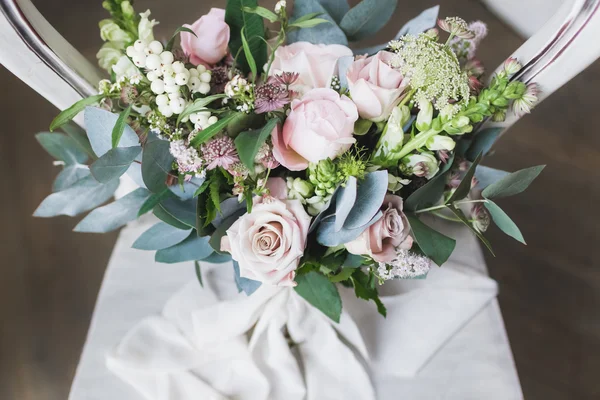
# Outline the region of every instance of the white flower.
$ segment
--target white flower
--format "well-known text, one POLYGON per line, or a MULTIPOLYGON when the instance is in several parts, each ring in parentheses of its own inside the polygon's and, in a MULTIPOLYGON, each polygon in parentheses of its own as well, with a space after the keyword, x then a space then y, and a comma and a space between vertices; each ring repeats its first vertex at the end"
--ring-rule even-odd
POLYGON ((100 67, 108 71, 110 71, 113 65, 114 65, 118 62, 120 57, 123 55, 122 50, 122 44, 118 42, 106 42, 101 48, 96 55, 100 67))
POLYGON ((121 77, 125 77, 129 78, 139 73, 139 72, 135 65, 131 63, 130 59, 124 55, 119 58, 119 59, 115 65, 113 65, 112 69, 116 75, 118 81, 121 77))
POLYGON ((377 274, 382 280, 403 279, 407 279, 421 277, 427 274, 430 270, 431 260, 426 257, 418 255, 407 250, 399 250, 396 259, 390 263, 379 263, 377 270, 377 274))
POLYGON ((438 160, 431 154, 424 152, 419 154, 413 154, 406 157, 403 160, 407 167, 411 169, 414 175, 420 177, 425 177, 426 179, 430 179, 434 177, 439 170, 438 160))
POLYGON ((275 13, 280 14, 284 8, 285 9, 287 6, 287 4, 285 0, 281 0, 277 2, 274 9, 275 13))
POLYGON ((454 140, 447 136, 439 135, 435 135, 426 142, 426 146, 429 150, 434 151, 445 150, 450 151, 454 149, 456 144, 454 140))
POLYGON ((151 13, 149 9, 145 12, 140 14, 141 18, 138 27, 138 33, 139 39, 148 43, 154 41, 153 27, 159 23, 155 20, 148 20, 151 13))

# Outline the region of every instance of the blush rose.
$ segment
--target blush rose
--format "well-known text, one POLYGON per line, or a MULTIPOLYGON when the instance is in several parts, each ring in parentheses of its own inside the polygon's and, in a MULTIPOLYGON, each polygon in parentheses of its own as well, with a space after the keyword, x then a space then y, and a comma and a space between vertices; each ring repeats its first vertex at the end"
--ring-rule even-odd
POLYGON ((227 55, 230 36, 230 28, 225 22, 225 10, 217 8, 212 8, 209 13, 203 16, 191 25, 183 25, 197 34, 195 36, 188 32, 181 32, 181 46, 184 51, 189 57, 192 64, 210 66, 219 62, 227 55))

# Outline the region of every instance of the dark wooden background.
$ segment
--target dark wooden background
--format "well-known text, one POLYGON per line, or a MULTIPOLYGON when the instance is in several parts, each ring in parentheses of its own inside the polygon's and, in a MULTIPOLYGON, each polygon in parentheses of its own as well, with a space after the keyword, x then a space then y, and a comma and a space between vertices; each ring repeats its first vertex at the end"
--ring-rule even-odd
MULTIPOLYGON (((510 171, 537 164, 548 164, 548 168, 526 194, 503 201, 502 205, 519 224, 529 244, 526 248, 494 229, 488 234, 499 256, 487 258, 491 274, 500 284, 500 302, 526 399, 600 399, 600 250, 598 221, 600 216, 600 131, 597 117, 600 88, 600 63, 596 63, 538 107, 534 114, 521 120, 498 145, 495 155, 485 160, 488 165, 510 171)), ((0 399, 31 400, 62 400, 66 398, 85 337, 99 287, 116 235, 89 235, 70 232, 76 221, 70 218, 34 219, 30 214, 49 192, 57 169, 51 165, 51 158, 35 143, 34 133, 45 130, 57 110, 0 66, 0 185, 2 189, 0 215, 0 399)), ((33 0, 41 11, 60 32, 91 60, 101 44, 97 28, 98 21, 105 16, 100 0, 33 0)), ((475 0, 447 0, 442 2, 442 15, 460 15, 469 20, 480 19, 488 23, 491 32, 479 55, 491 70, 524 41, 475 0)), ((211 5, 224 5, 224 0, 193 1, 189 0, 137 0, 138 12, 150 8, 162 24, 157 27, 158 37, 165 38, 180 25, 206 12, 211 5)), ((402 0, 388 29, 372 42, 385 40, 407 20, 437 2, 430 0, 414 1, 402 0)), ((275 1, 264 1, 270 7, 275 1)))

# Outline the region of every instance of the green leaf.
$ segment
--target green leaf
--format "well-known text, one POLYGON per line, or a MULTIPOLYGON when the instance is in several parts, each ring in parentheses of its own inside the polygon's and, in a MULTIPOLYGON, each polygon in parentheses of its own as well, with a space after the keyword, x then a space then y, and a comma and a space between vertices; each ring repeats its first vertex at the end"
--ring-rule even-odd
POLYGON ((244 12, 253 14, 257 14, 273 23, 279 20, 279 17, 272 11, 263 7, 257 7, 253 8, 249 7, 244 7, 243 10, 244 12))
POLYGON ((71 121, 61 127, 64 132, 72 139, 78 144, 79 148, 87 154, 92 159, 96 159, 97 157, 92 148, 90 141, 87 136, 86 132, 77 124, 71 121))
POLYGON ((364 0, 348 11, 341 21, 340 26, 351 41, 358 41, 370 37, 379 31, 390 19, 394 15, 394 11, 399 0, 364 0))
POLYGON ((122 136, 124 132, 125 126, 127 124, 127 120, 131 112, 132 106, 130 105, 120 113, 115 125, 112 131, 112 147, 115 148, 117 147, 122 136))
POLYGON ((484 204, 489 212, 497 226, 505 233, 521 243, 526 244, 526 243, 522 234, 518 227, 506 213, 496 204, 490 200, 484 204))
POLYGON ((188 230, 182 230, 164 222, 159 222, 147 230, 133 243, 132 248, 143 250, 161 250, 175 245, 182 242, 184 240, 189 236, 192 230, 190 227, 188 230))
POLYGON ((521 170, 510 174, 498 181, 485 188, 482 193, 483 197, 490 199, 506 197, 512 196, 521 193, 526 190, 542 171, 545 167, 545 165, 541 165, 521 170))
MULTIPOLYGON (((84 119, 88 137, 92 148, 95 154, 100 157, 113 148, 112 143, 112 131, 117 122, 119 115, 110 112, 99 108, 91 107, 86 107, 84 114, 84 119)), ((119 142, 118 147, 130 147, 140 145, 140 141, 138 135, 129 125, 125 124, 123 134, 119 142)))
POLYGON ((88 106, 96 104, 106 97, 104 94, 99 94, 81 100, 77 102, 70 107, 60 113, 51 123, 49 128, 51 132, 69 122, 70 121, 88 106))
MULTIPOLYGON (((210 199, 215 209, 220 212, 221 211, 220 204, 220 196, 221 192, 220 190, 224 177, 220 174, 216 173, 211 175, 209 187, 209 191, 210 199)), ((210 222, 212 222, 212 218, 211 220, 210 222)))
POLYGON ((222 131, 235 117, 237 113, 235 113, 221 119, 216 123, 201 131, 194 137, 190 143, 190 147, 197 147, 210 139, 222 131))
POLYGON ((115 230, 138 218, 138 211, 141 206, 146 200, 150 194, 145 188, 139 188, 114 202, 102 207, 96 208, 81 221, 73 230, 77 232, 104 233, 115 230))
POLYGON ((246 278, 240 276, 240 268, 238 263, 234 259, 233 261, 234 275, 234 279, 238 289, 238 292, 244 292, 248 297, 252 294, 261 286, 261 282, 246 278))
POLYGON ((362 136, 368 133, 371 128, 373 124, 373 122, 369 120, 362 119, 358 119, 354 127, 354 134, 358 136, 362 136))
POLYGON ((205 192, 205 191, 208 187, 210 183, 210 179, 206 179, 202 184, 195 192, 193 196, 194 197, 196 197, 200 195, 205 192))
POLYGON ((163 263, 173 264, 181 262, 201 260, 209 256, 213 253, 213 249, 208 243, 208 237, 198 237, 193 231, 186 240, 171 247, 157 251, 155 257, 155 261, 163 263))
POLYGON ((231 120, 226 129, 229 136, 236 137, 242 132, 250 130, 257 130, 261 129, 264 125, 265 121, 265 114, 256 114, 252 113, 248 114, 244 113, 236 113, 234 118, 231 120))
POLYGON ((311 28, 321 24, 328 23, 332 23, 329 20, 320 18, 315 18, 310 20, 298 22, 298 21, 295 22, 290 24, 289 26, 291 26, 299 28, 311 28))
POLYGON ((35 137, 42 147, 52 156, 56 159, 63 162, 68 165, 84 164, 88 159, 88 155, 82 151, 80 147, 75 140, 66 135, 59 133, 38 133, 35 137))
POLYGON ((160 193, 167 187, 166 180, 172 169, 174 158, 169 151, 170 145, 169 141, 156 139, 147 142, 143 150, 142 157, 142 163, 141 170, 144 183, 149 190, 154 193, 160 193))
POLYGON ((407 211, 414 211, 429 207, 436 203, 442 198, 446 184, 448 174, 444 173, 433 178, 425 185, 414 192, 408 197, 404 204, 407 211))
MULTIPOLYGON (((339 24, 343 17, 349 10, 350 8, 347 0, 319 0, 319 2, 327 12, 335 21, 335 22, 339 24)), ((318 13, 310 18, 312 19, 319 15, 318 13)))
POLYGON ((167 188, 164 188, 161 192, 152 194, 143 204, 140 208, 138 212, 138 217, 143 215, 152 210, 159 204, 166 199, 175 195, 167 188))
POLYGON ((247 41, 244 31, 245 31, 245 27, 243 27, 241 31, 241 38, 244 52, 246 59, 247 62, 249 66, 254 80, 256 80, 257 76, 257 69, 256 62, 252 54, 252 52, 247 41))
POLYGON ((407 214, 408 219, 411 226, 413 235, 415 240, 424 254, 432 260, 439 266, 442 266, 449 258, 455 249, 456 241, 442 234, 425 224, 416 216, 412 214, 407 214))
POLYGON ((329 278, 331 282, 336 283, 337 283, 348 280, 356 270, 355 268, 344 268, 336 275, 332 276, 329 278))
POLYGON ((253 171, 254 167, 254 162, 256 155, 261 147, 269 137, 279 120, 275 118, 268 121, 264 128, 259 131, 256 131, 241 132, 235 140, 235 143, 238 153, 240 159, 246 167, 253 171))
POLYGON ((172 50, 174 43, 175 40, 178 34, 182 32, 187 32, 197 37, 196 33, 192 30, 189 28, 182 26, 176 30, 171 38, 165 47, 165 50, 170 51, 172 50))
POLYGON ((117 147, 110 150, 91 165, 90 170, 95 179, 102 183, 106 183, 123 175, 129 168, 131 164, 143 149, 139 146, 133 147, 117 147))
POLYGON ((245 209, 243 209, 236 212, 232 215, 224 219, 221 224, 217 227, 215 231, 211 236, 209 243, 216 252, 221 253, 221 239, 226 235, 226 231, 245 213, 245 209))
POLYGON ((71 186, 80 180, 90 175, 90 172, 87 166, 75 165, 66 166, 58 175, 54 181, 52 191, 57 192, 64 190, 71 186))
POLYGON ((153 208, 153 214, 162 221, 166 223, 179 229, 186 230, 190 227, 177 219, 165 210, 161 205, 158 205, 153 208))
POLYGON ((472 180, 475 174, 477 167, 481 160, 483 156, 481 152, 472 163, 469 169, 454 192, 448 200, 446 204, 451 204, 456 201, 466 198, 469 194, 471 190, 472 180))
POLYGON ((498 138, 502 132, 504 128, 488 128, 475 133, 472 143, 466 153, 466 157, 469 161, 473 161, 479 154, 487 155, 498 138))
POLYGON ((34 212, 34 216, 39 217, 52 217, 60 215, 74 216, 98 207, 112 197, 119 184, 119 180, 114 180, 106 184, 102 184, 95 180, 92 175, 80 180, 65 190, 51 194, 46 198, 34 212))
MULTIPOLYGON (((322 15, 324 14, 320 12, 312 12, 314 13, 309 13, 302 16, 294 20, 294 23, 299 23, 307 21, 322 15)), ((295 2, 298 3, 298 2, 299 1, 295 2)))
POLYGON ((174 197, 165 199, 158 205, 166 212, 181 223, 193 228, 196 223, 196 212, 197 200, 195 199, 186 200, 184 201, 174 197))
POLYGON ((342 310, 342 302, 338 291, 335 285, 325 276, 314 271, 312 271, 296 278, 297 285, 294 290, 307 301, 321 311, 335 322, 339 323, 342 310))
POLYGON ((202 276, 200 263, 198 261, 194 261, 196 276, 201 287, 204 287, 203 282, 202 276))
POLYGON ((289 43, 304 41, 316 44, 335 44, 348 45, 348 41, 345 34, 334 19, 319 1, 315 0, 297 0, 294 4, 294 9, 291 21, 292 23, 301 22, 314 18, 318 15, 332 23, 330 24, 322 24, 315 27, 290 31, 288 35, 289 43))
MULTIPOLYGON (((265 28, 263 18, 259 15, 243 11, 245 7, 255 9, 258 5, 258 0, 227 0, 225 22, 229 25, 231 34, 229 44, 231 54, 236 55, 243 48, 242 37, 241 33, 243 28, 248 44, 248 46, 255 62, 255 64, 261 67, 267 63, 267 46, 264 40, 265 28)), ((248 73, 251 69, 245 55, 242 55, 238 58, 237 65, 243 72, 248 73)))
POLYGON ((188 105, 178 117, 177 120, 177 125, 179 125, 183 118, 187 117, 192 114, 202 111, 210 104, 215 101, 221 99, 228 97, 223 94, 216 94, 218 95, 213 95, 198 99, 195 100, 192 104, 188 105))
POLYGON ((384 305, 381 301, 377 290, 375 284, 374 275, 368 275, 361 270, 357 268, 352 276, 352 281, 355 291, 356 296, 361 299, 374 301, 377 307, 378 312, 383 316, 386 317, 387 311, 384 305))
POLYGON ((461 210, 455 207, 449 207, 449 208, 461 222, 467 226, 479 239, 488 249, 493 256, 495 256, 495 254, 491 245, 491 244, 483 234, 473 227, 473 226, 469 220, 464 214, 461 210))

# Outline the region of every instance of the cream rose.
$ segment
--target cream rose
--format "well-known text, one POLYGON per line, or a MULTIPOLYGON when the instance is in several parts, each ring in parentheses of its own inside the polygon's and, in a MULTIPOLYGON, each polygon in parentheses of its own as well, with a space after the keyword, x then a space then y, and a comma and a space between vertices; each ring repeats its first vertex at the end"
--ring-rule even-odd
POLYGON ((297 42, 290 45, 280 47, 276 50, 274 61, 271 68, 270 74, 273 75, 283 72, 295 72, 299 74, 299 79, 292 85, 292 89, 301 93, 304 93, 311 89, 318 88, 328 88, 334 75, 338 75, 338 60, 343 57, 348 56, 353 56, 353 52, 348 47, 341 45, 333 45, 313 44, 306 42, 297 42))
POLYGON ((378 221, 361 234, 358 238, 344 245, 351 254, 362 255, 368 255, 378 262, 391 262, 397 257, 397 249, 403 249, 407 250, 412 247, 413 239, 410 235, 410 227, 407 219, 403 212, 403 201, 401 197, 394 195, 387 195, 381 208, 383 215, 378 221))
POLYGON ((255 204, 251 213, 246 214, 236 221, 227 231, 227 235, 222 238, 221 249, 230 253, 233 259, 239 263, 241 277, 279 286, 294 286, 295 272, 304 253, 309 228, 311 219, 298 200, 280 200, 269 197, 255 204))
POLYGON ((348 87, 353 100, 357 106, 359 113, 362 118, 378 122, 387 119, 393 110, 401 100, 405 92, 407 85, 407 81, 400 72, 390 67, 389 63, 394 54, 385 51, 381 51, 374 56, 368 58, 356 60, 348 70, 347 75, 348 87))
POLYGON ((290 170, 297 171, 306 169, 310 162, 316 163, 327 158, 333 159, 348 150, 355 141, 353 137, 354 125, 358 118, 358 114, 355 104, 347 97, 339 94, 331 89, 313 89, 298 100, 294 100, 291 105, 291 111, 282 129, 278 127, 272 132, 273 148, 273 155, 277 161, 290 170))

